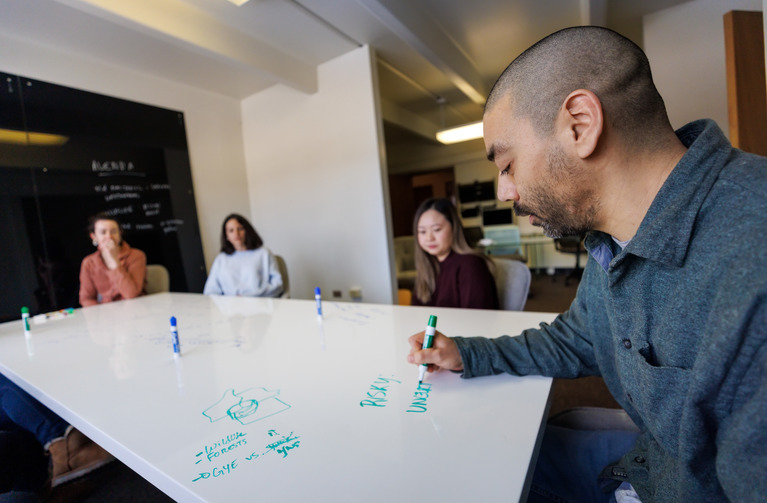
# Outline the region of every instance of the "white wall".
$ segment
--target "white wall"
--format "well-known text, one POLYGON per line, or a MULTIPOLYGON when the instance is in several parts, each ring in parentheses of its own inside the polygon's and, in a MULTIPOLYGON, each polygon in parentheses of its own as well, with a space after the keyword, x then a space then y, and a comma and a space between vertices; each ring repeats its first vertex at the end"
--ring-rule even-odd
POLYGON ((289 271, 291 296, 295 298, 313 298, 314 287, 320 286, 326 299, 331 297, 332 290, 343 291, 343 300, 349 300, 349 287, 360 286, 364 302, 393 303, 394 277, 389 253, 388 208, 384 195, 386 189, 382 170, 385 164, 380 153, 381 125, 377 110, 377 94, 373 55, 368 47, 362 47, 318 67, 319 91, 311 96, 278 85, 245 99, 242 105, 242 111, 249 190, 251 198, 252 222, 270 250, 285 257, 289 271))
POLYGON ((103 63, 75 54, 64 52, 0 34, 0 71, 102 94, 184 112, 196 203, 205 258, 208 269, 218 251, 221 220, 231 210, 247 215, 250 211, 247 189, 239 101, 174 82, 139 73, 128 71, 123 68, 103 63))
POLYGON ((723 19, 723 15, 730 10, 761 10, 765 0, 694 0, 644 17, 644 47, 649 59, 656 84, 666 104, 672 126, 678 128, 691 121, 702 118, 714 119, 726 135, 729 135, 723 19))

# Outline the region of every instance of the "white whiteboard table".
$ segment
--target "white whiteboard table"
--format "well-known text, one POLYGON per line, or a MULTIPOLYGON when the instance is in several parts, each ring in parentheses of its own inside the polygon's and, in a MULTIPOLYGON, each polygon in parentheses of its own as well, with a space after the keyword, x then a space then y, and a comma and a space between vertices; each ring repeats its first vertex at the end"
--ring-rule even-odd
POLYGON ((406 362, 408 336, 425 328, 429 313, 438 315, 438 329, 450 335, 510 335, 554 318, 554 314, 469 310, 323 302, 324 322, 319 325, 313 301, 202 296, 195 294, 168 293, 76 310, 73 316, 32 326, 31 346, 26 343, 20 320, 0 325, 0 371, 175 500, 185 502, 265 501, 272 502, 313 501, 355 502, 428 501, 518 501, 524 494, 548 405, 550 378, 497 376, 464 380, 449 372, 428 374, 423 390, 418 391, 417 367, 406 362), (169 316, 177 317, 182 355, 177 362, 172 356, 169 316))

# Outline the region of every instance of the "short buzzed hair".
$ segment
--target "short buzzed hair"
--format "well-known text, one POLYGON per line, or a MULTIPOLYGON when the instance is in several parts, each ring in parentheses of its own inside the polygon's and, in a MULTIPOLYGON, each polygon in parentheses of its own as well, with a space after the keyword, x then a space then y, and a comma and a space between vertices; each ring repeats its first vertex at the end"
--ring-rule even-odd
POLYGON ((560 30, 539 41, 524 52, 509 65, 492 88, 485 107, 487 113, 498 101, 505 98, 511 101, 514 117, 529 119, 536 133, 544 137, 553 133, 555 119, 566 97, 574 90, 585 89, 594 93, 601 102, 606 122, 629 144, 646 144, 654 141, 659 127, 671 129, 663 101, 653 82, 648 59, 642 49, 628 39, 609 29, 591 26, 580 26, 560 30))

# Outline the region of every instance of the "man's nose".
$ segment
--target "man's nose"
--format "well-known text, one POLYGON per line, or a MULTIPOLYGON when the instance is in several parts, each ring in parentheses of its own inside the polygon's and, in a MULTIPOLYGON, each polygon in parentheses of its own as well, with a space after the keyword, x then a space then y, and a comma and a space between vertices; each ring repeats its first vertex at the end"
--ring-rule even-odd
POLYGON ((499 181, 497 193, 497 198, 501 201, 517 201, 519 198, 516 185, 510 181, 499 181))

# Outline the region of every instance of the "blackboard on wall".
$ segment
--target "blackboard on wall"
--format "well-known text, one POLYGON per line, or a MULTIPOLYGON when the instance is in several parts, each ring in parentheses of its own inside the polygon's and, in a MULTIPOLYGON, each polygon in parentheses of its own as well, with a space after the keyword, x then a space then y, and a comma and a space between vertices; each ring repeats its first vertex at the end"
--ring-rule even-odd
POLYGON ((32 314, 78 306, 79 272, 81 259, 94 251, 87 230, 88 217, 103 211, 114 216, 123 224, 125 241, 146 253, 148 264, 163 264, 170 273, 171 291, 201 293, 206 275, 190 169, 183 113, 105 96, 0 72, 0 231, 2 235, 0 278, 0 321, 19 318, 21 306, 28 306, 32 314))

